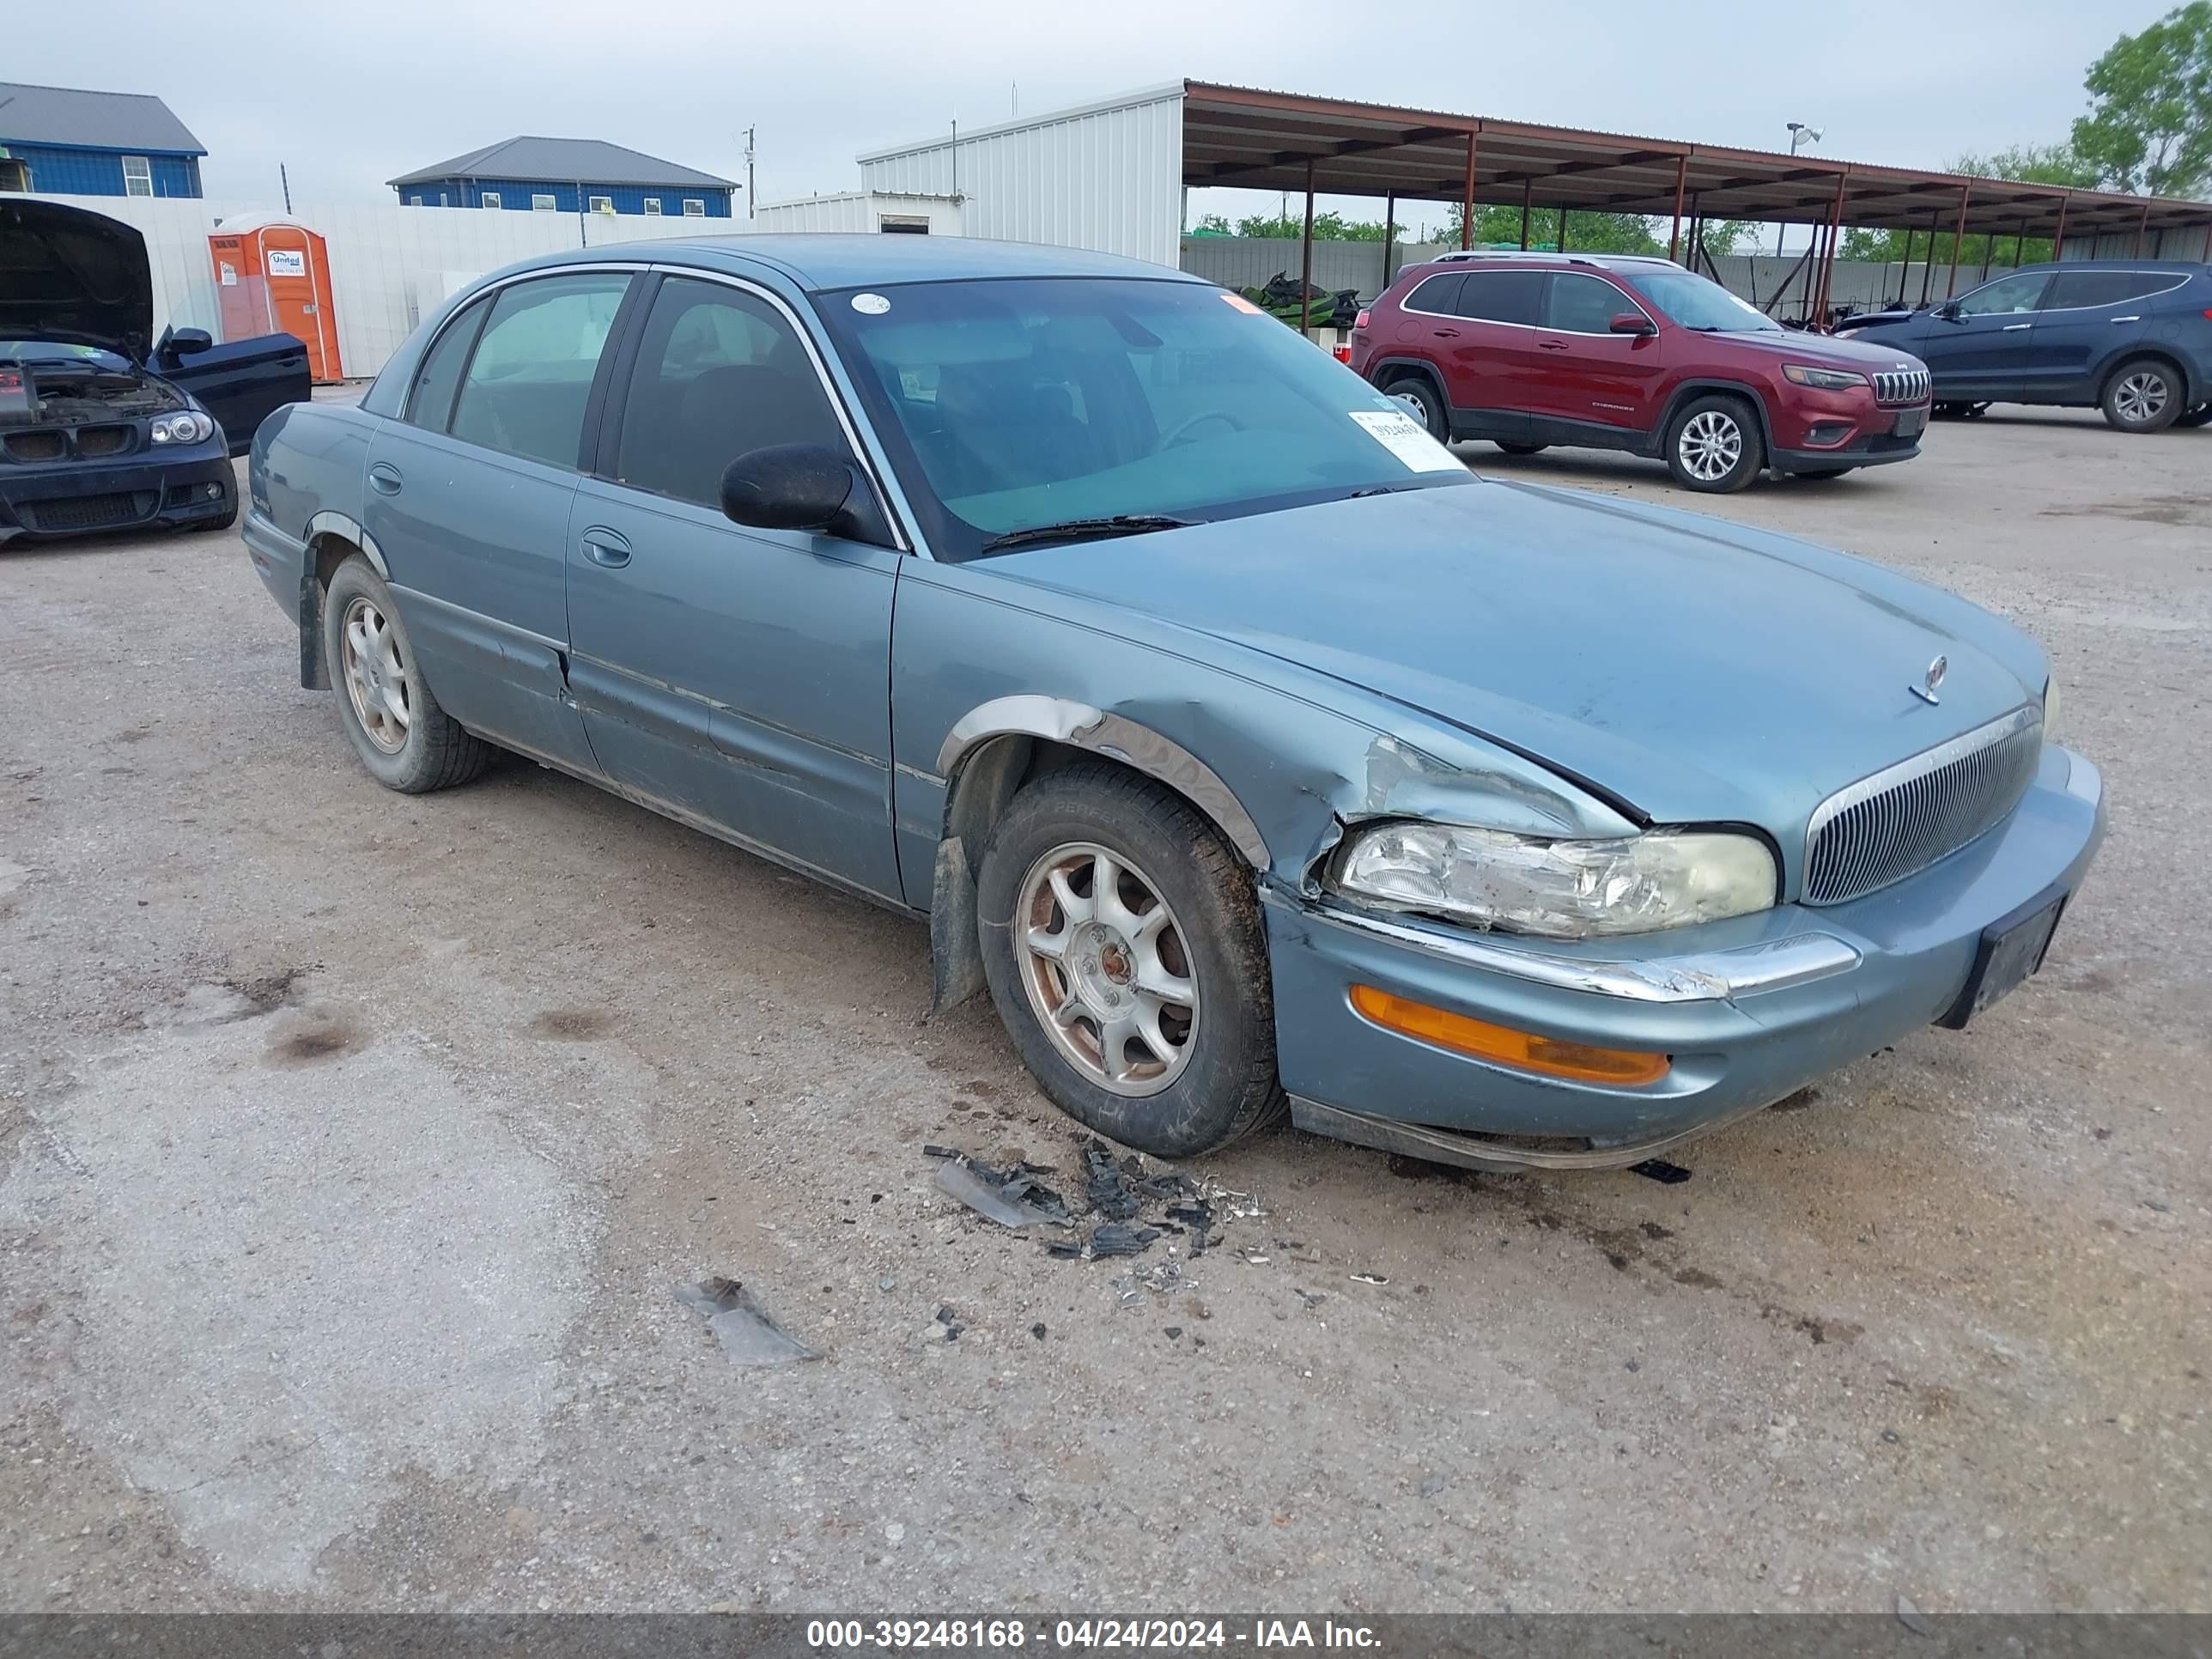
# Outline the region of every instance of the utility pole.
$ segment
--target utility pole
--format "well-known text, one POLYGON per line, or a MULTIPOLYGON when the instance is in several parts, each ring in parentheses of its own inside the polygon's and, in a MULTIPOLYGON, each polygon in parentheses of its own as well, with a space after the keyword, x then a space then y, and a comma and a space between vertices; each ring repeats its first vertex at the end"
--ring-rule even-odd
POLYGON ((754 167, 755 149, 755 127, 749 125, 744 131, 745 142, 744 153, 746 179, 745 188, 748 199, 748 220, 755 217, 755 201, 756 196, 754 167))
MULTIPOLYGON (((1790 134, 1790 154, 1793 158, 1797 153, 1801 143, 1817 143, 1822 137, 1822 130, 1793 120, 1785 124, 1790 134)), ((1784 252, 1783 241, 1787 224, 1778 228, 1777 258, 1780 258, 1784 252)))
POLYGON ((292 214, 292 204, 289 193, 288 171, 285 164, 280 162, 280 181, 286 216, 289 219, 292 214))

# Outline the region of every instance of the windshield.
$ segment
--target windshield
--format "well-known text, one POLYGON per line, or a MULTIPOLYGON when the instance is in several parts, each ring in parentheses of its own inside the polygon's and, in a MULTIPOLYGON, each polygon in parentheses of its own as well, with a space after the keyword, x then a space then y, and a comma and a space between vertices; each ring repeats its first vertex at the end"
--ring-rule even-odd
POLYGON ((1209 284, 1140 279, 1044 278, 913 284, 823 295, 818 303, 939 557, 962 561, 994 550, 986 544, 1037 526, 1126 518, 1204 520, 1262 513, 1372 489, 1471 483, 1471 476, 1404 410, 1274 318, 1209 284))
POLYGON ((1684 270, 1620 272, 1638 293, 1678 326, 1694 331, 1780 331, 1780 325, 1748 303, 1705 276, 1684 270))
POLYGON ((87 362, 103 368, 126 370, 131 367, 127 361, 116 354, 88 345, 62 342, 0 338, 0 360, 27 362, 87 362))

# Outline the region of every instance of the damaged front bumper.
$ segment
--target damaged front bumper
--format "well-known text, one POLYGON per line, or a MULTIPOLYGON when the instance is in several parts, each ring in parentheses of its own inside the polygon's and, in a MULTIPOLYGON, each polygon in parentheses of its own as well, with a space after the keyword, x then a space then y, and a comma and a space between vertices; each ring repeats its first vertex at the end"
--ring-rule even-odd
POLYGON ((0 462, 0 544, 19 538, 41 539, 160 527, 179 527, 223 519, 237 508, 237 488, 234 469, 219 433, 216 439, 151 459, 141 454, 112 463, 78 459, 35 464, 0 462))
POLYGON ((2014 812, 1988 835, 1904 881, 1849 904, 1819 908, 1794 904, 1695 928, 1584 944, 1525 941, 1302 898, 1273 885, 1263 888, 1276 1006, 1279 1072, 1298 1123, 1322 1133, 1477 1168, 1605 1167, 1627 1164, 1777 1100, 1947 1014, 1972 973, 1984 930, 2031 899, 2071 895, 2087 869, 2105 829, 2101 781, 2093 764, 2056 745, 2046 747, 2039 776, 2014 812), (1357 985, 1560 1042, 1668 1055, 1667 1073, 1652 1083, 1626 1087, 1549 1077, 1468 1056, 1370 1024, 1352 1006, 1357 985))

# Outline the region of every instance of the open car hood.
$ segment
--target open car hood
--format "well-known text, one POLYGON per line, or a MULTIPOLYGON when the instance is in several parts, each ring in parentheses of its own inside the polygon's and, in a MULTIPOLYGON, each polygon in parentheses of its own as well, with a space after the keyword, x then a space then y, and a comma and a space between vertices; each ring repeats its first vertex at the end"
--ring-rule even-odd
POLYGON ((143 236, 132 227, 101 215, 49 202, 0 196, 0 338, 31 339, 96 346, 143 364, 151 336, 152 300, 150 270, 143 236))

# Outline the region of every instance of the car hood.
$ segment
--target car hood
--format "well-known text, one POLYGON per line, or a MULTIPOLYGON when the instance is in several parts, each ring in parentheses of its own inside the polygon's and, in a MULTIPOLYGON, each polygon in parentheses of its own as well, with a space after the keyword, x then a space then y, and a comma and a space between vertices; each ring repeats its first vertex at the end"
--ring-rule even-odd
POLYGON ((1903 360, 1895 349, 1877 346, 1850 336, 1831 337, 1801 330, 1730 331, 1710 337, 1771 356, 1777 360, 1869 372, 1922 367, 1917 359, 1903 360))
POLYGON ((1242 646, 1375 693, 1534 758, 1644 818, 1661 823, 1749 821, 1790 844, 1815 805, 1835 790, 2039 696, 2045 670, 2035 642, 1976 605, 1850 556, 1692 514, 1565 491, 1485 481, 1471 486, 1423 489, 1110 540, 1025 550, 988 562, 1011 580, 1142 611, 1176 629, 1242 646), (1935 706, 1911 693, 1940 654, 1948 667, 1935 706))
POLYGON ((141 363, 151 337, 153 308, 150 270, 143 236, 134 228, 106 216, 56 203, 0 196, 0 337, 61 342, 99 347, 141 363))

